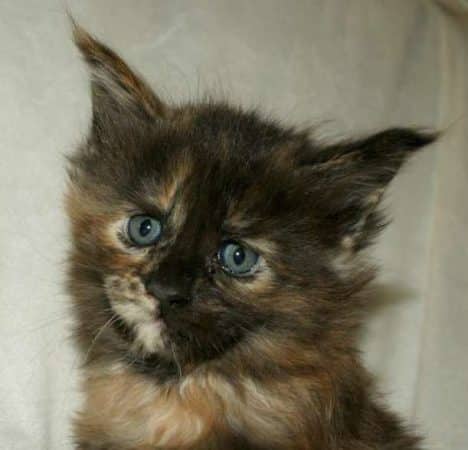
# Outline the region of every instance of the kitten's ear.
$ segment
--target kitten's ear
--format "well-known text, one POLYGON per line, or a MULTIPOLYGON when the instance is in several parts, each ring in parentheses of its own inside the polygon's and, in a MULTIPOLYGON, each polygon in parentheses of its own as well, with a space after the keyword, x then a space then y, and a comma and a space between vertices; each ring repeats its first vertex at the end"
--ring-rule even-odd
POLYGON ((320 189, 320 196, 323 202, 321 207, 326 213, 326 222, 336 231, 335 235, 345 248, 358 250, 366 246, 380 229, 385 225, 385 221, 377 209, 385 188, 394 177, 408 157, 423 147, 433 142, 437 137, 437 133, 429 133, 403 128, 395 128, 386 130, 366 138, 358 140, 338 143, 327 147, 302 161, 302 171, 309 172, 308 176, 314 175, 313 179, 317 183, 316 188, 320 189))
POLYGON ((144 80, 135 74, 125 62, 113 51, 95 39, 72 19, 74 41, 82 54, 90 70, 91 80, 93 115, 93 126, 98 128, 101 132, 106 130, 106 127, 115 128, 121 127, 136 120, 151 120, 168 118, 169 109, 154 93, 144 80))

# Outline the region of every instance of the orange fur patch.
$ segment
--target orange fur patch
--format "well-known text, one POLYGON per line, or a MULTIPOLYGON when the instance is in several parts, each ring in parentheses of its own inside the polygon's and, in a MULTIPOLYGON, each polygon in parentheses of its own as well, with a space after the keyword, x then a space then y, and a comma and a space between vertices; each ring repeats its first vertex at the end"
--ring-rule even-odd
POLYGON ((293 434, 299 435, 304 422, 300 414, 313 413, 308 391, 310 387, 307 381, 301 378, 291 378, 259 384, 248 378, 242 378, 236 385, 212 372, 200 370, 173 384, 159 386, 145 376, 133 373, 123 367, 117 372, 88 370, 89 376, 85 383, 86 406, 76 422, 76 430, 81 439, 93 442, 104 436, 106 445, 118 444, 124 448, 142 450, 148 448, 171 448, 186 449, 195 447, 202 442, 209 442, 210 438, 216 431, 230 428, 232 432, 245 434, 254 442, 286 445, 293 434))

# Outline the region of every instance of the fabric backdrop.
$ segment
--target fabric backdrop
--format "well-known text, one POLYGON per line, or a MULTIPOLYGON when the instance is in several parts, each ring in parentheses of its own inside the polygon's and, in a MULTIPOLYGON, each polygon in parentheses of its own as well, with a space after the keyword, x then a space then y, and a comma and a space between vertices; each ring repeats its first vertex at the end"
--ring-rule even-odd
MULTIPOLYGON (((149 80, 164 99, 172 100, 190 99, 211 91, 247 105, 260 105, 268 113, 288 123, 318 124, 320 135, 335 138, 396 125, 411 125, 441 128, 446 132, 439 143, 414 158, 392 185, 385 201, 394 219, 373 253, 383 269, 373 288, 374 303, 363 338, 364 357, 392 405, 428 436, 428 449, 468 449, 468 375, 468 301, 467 297, 468 235, 468 131, 466 113, 468 98, 468 11, 466 1, 366 0, 227 0, 167 1, 79 0, 67 2, 78 21, 117 50, 149 80)), ((86 71, 71 41, 64 0, 0 0, 0 448, 6 450, 56 450, 71 449, 69 419, 80 398, 77 392, 78 360, 69 339, 70 321, 67 296, 63 292, 64 261, 67 238, 62 202, 65 179, 63 158, 85 135, 91 114, 86 71)))

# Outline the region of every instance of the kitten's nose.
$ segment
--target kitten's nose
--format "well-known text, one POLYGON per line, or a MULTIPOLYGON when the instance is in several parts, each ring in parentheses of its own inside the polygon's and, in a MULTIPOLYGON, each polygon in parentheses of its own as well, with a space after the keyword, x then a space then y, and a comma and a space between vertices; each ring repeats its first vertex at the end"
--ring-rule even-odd
POLYGON ((191 298, 186 289, 178 289, 162 283, 152 277, 146 285, 147 291, 153 295, 159 302, 161 316, 171 310, 185 307, 191 303, 191 298))

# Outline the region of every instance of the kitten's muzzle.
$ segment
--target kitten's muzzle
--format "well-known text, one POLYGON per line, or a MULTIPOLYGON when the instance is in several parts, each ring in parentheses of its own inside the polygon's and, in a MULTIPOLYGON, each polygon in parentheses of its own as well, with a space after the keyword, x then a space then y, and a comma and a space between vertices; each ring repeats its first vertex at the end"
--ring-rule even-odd
POLYGON ((146 285, 147 291, 154 296, 159 303, 161 317, 163 317, 174 310, 183 308, 191 304, 192 300, 189 291, 186 287, 176 288, 162 282, 152 277, 146 285))

